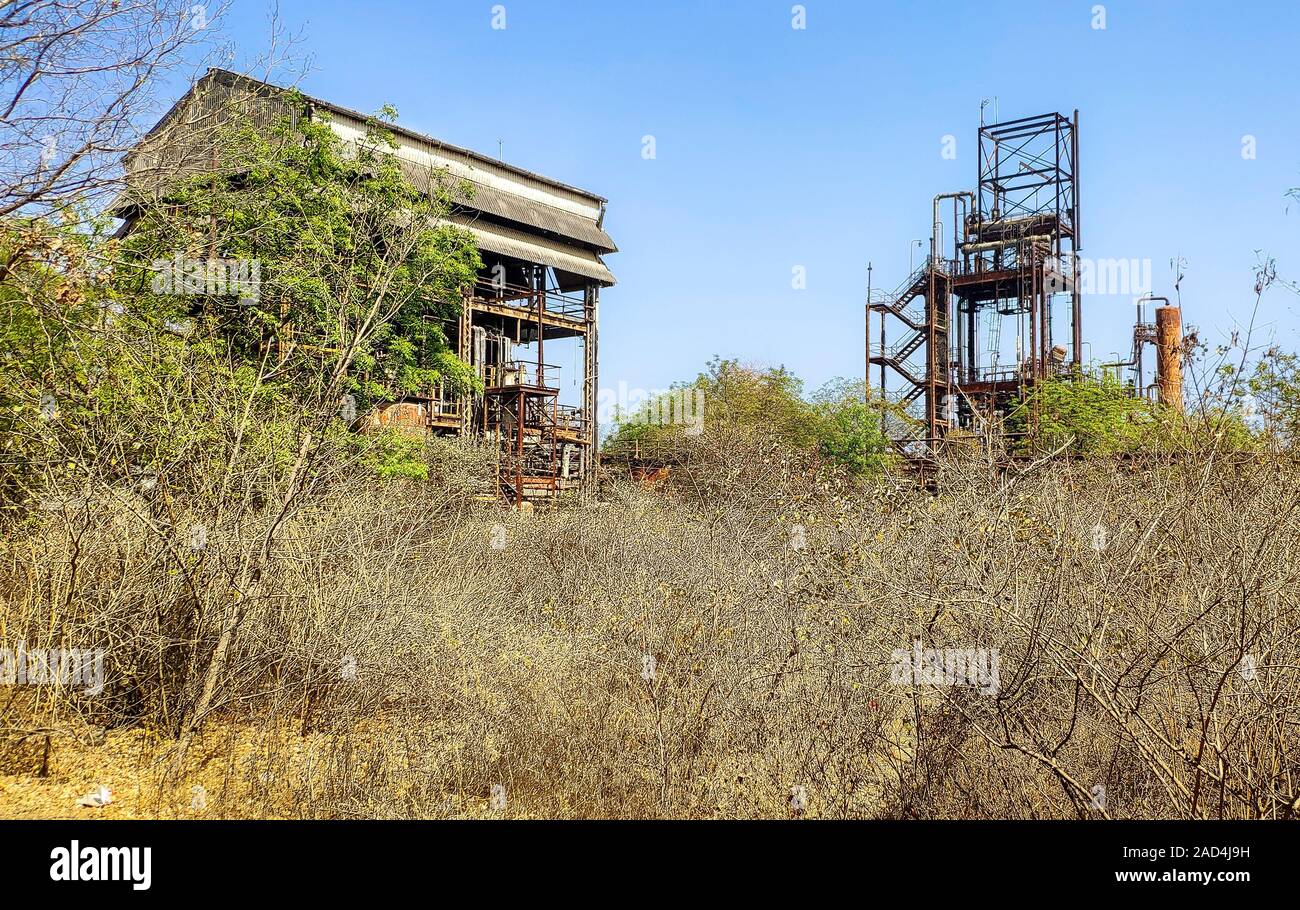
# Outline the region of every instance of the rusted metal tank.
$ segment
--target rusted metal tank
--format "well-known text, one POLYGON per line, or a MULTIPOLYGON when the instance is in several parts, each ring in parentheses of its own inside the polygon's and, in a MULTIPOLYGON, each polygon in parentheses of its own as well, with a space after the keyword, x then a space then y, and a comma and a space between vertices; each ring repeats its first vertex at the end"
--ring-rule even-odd
POLYGON ((1159 402, 1179 411, 1183 411, 1182 368, 1183 344, 1180 307, 1167 305, 1155 309, 1157 390, 1159 402))

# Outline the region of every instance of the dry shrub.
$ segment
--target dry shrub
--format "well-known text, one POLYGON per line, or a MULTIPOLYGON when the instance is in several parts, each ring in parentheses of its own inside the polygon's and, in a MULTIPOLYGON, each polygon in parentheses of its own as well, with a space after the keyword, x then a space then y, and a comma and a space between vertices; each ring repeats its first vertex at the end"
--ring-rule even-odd
MULTIPOLYGON (((203 746, 221 753, 229 729, 245 730, 231 767, 251 796, 216 813, 340 817, 538 816, 543 817, 1289 817, 1297 812, 1297 535, 1300 477, 1289 463, 1259 460, 1168 463, 1052 462, 1005 475, 977 459, 945 465, 931 494, 902 476, 850 484, 757 434, 709 433, 692 442, 663 492, 611 479, 601 498, 524 516, 474 502, 474 471, 449 455, 435 483, 356 481, 317 498, 287 525, 258 602, 251 604, 203 746), (890 678, 895 652, 919 640, 926 648, 987 649, 1000 661, 996 693, 961 685, 912 687, 890 678)), ((35 514, 4 541, 2 573, 4 640, 107 647, 110 688, 100 699, 31 690, 0 714, 11 734, 82 723, 146 725, 167 736, 183 657, 211 647, 212 634, 191 607, 212 601, 242 538, 210 529, 203 573, 185 573, 130 510, 93 498, 74 508, 35 514)))

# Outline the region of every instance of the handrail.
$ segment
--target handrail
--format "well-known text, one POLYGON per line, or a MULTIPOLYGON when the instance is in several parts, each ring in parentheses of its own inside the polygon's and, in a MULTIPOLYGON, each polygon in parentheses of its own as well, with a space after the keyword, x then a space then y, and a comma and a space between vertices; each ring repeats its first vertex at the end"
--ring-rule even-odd
MULTIPOLYGON (((475 283, 470 299, 487 304, 535 311, 536 289, 479 279, 475 283)), ((579 296, 566 294, 558 290, 546 289, 544 293, 546 314, 581 322, 586 316, 585 299, 579 296)))
POLYGON ((487 366, 485 370, 485 383, 488 388, 499 388, 515 386, 529 386, 550 389, 558 389, 559 366, 551 364, 538 364, 532 361, 515 360, 487 366))
POLYGON ((587 424, 587 419, 581 407, 572 405, 556 405, 556 422, 558 427, 579 431, 585 431, 587 424))
POLYGON ((882 348, 878 339, 871 339, 871 356, 891 359, 906 360, 912 356, 926 341, 924 332, 918 330, 882 348))

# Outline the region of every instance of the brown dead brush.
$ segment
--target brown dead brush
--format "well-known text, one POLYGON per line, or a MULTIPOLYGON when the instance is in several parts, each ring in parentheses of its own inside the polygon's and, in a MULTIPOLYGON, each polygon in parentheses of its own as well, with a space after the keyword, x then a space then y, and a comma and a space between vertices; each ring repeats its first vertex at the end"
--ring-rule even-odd
MULTIPOLYGON (((658 492, 611 480, 602 498, 524 516, 477 503, 449 462, 434 481, 355 481, 320 494, 287 523, 244 622, 199 744, 230 784, 230 800, 214 793, 209 814, 315 817, 490 817, 1287 818, 1300 811, 1300 612, 1300 474, 1284 461, 1050 462, 1002 473, 975 458, 944 465, 932 494, 902 476, 849 483, 756 434, 705 433, 658 492), (995 655, 998 684, 899 682, 897 662, 914 648, 995 655)), ((201 553, 163 541, 133 500, 74 492, 11 527, 0 549, 0 639, 33 647, 103 647, 107 661, 102 696, 51 687, 0 687, 0 715, 11 773, 34 774, 32 745, 50 731, 54 761, 95 727, 153 730, 163 756, 217 631, 208 619, 257 524, 256 515, 208 531, 201 553)), ((141 772, 162 805, 185 795, 189 782, 141 772)))

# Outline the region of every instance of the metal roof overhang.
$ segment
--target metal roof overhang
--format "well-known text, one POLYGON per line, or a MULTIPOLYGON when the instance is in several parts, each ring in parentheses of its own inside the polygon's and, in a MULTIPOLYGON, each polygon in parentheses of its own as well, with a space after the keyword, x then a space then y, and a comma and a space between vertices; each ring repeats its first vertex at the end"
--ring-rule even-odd
POLYGON ((524 261, 549 266, 559 271, 595 280, 605 286, 613 286, 617 281, 595 252, 550 241, 542 242, 540 238, 497 224, 453 215, 448 221, 469 231, 481 249, 524 261))
POLYGON ((399 166, 404 175, 419 191, 427 193, 434 189, 436 181, 441 181, 450 192, 454 203, 524 225, 547 231, 590 246, 601 253, 617 252, 611 237, 593 221, 571 212, 537 202, 500 190, 477 181, 464 180, 453 176, 442 177, 437 170, 400 157, 399 166), (469 193, 461 192, 462 185, 468 185, 469 193))

